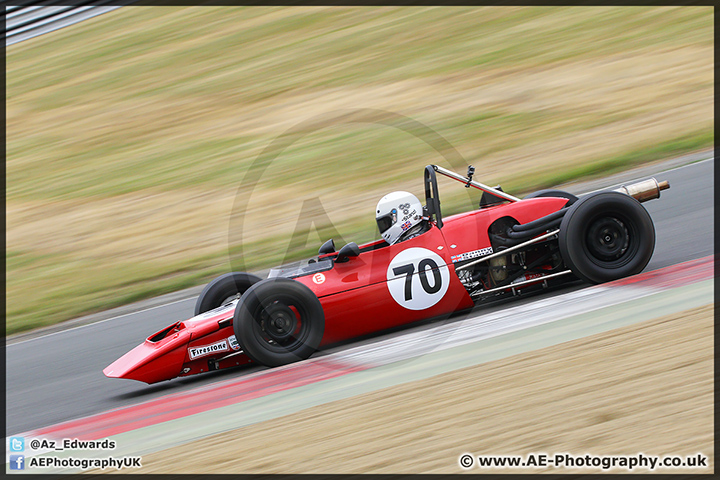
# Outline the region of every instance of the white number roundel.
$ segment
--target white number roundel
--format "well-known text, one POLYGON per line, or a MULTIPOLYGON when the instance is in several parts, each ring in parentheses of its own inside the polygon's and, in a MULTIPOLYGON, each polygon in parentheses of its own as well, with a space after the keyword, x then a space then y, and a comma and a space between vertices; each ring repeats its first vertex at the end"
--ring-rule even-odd
POLYGON ((428 249, 414 247, 401 252, 393 258, 387 270, 387 283, 390 294, 397 303, 403 307, 412 310, 422 310, 432 307, 442 299, 448 288, 450 275, 448 267, 438 254, 428 249))

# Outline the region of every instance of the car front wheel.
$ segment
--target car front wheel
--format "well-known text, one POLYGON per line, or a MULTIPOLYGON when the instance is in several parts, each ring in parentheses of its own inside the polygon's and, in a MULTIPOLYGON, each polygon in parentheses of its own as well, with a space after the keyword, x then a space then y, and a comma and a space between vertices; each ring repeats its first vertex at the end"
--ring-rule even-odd
POLYGON ((243 295, 235 310, 233 325, 236 337, 243 350, 253 361, 271 367, 283 365, 305 359, 317 351, 323 336, 325 322, 323 310, 319 300, 308 287, 294 280, 279 277, 264 280, 250 287, 243 295))

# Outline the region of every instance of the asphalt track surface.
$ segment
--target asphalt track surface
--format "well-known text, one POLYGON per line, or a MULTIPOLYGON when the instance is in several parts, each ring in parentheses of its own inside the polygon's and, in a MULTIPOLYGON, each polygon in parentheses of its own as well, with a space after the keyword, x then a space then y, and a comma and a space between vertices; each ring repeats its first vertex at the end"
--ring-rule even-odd
MULTIPOLYGON (((174 322, 191 316, 195 300, 191 298, 79 327, 7 345, 6 403, 7 435, 19 433, 160 397, 166 394, 185 391, 265 368, 255 366, 224 370, 150 385, 130 380, 108 379, 102 373, 102 369, 140 343, 149 335, 174 322)), ((714 160, 706 160, 662 173, 652 172, 661 180, 670 180, 671 189, 663 192, 661 198, 644 204, 654 220, 657 236, 655 252, 646 270, 652 270, 713 254, 714 178, 714 160)), ((517 305, 587 286, 579 282, 554 291, 477 307, 470 316, 501 309, 508 305, 517 305)), ((331 351, 360 346, 369 340, 362 340, 335 347, 331 351)), ((391 334, 395 336, 429 327, 420 325, 391 334)), ((637 179, 643 179, 650 175, 644 174, 637 179)))

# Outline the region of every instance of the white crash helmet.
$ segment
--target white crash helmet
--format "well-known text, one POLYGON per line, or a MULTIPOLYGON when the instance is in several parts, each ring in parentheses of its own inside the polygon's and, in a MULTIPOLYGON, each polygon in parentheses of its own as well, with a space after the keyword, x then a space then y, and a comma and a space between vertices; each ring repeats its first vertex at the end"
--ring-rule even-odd
POLYGON ((386 242, 391 245, 397 242, 401 238, 402 234, 421 222, 423 213, 422 205, 416 196, 408 192, 402 191, 397 191, 384 196, 378 203, 376 209, 376 219, 379 229, 381 235, 386 242))

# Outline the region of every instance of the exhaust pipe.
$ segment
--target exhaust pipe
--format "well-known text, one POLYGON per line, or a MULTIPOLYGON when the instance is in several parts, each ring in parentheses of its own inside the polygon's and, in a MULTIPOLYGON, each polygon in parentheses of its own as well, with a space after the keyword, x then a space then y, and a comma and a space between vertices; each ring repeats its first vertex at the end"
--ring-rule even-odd
POLYGON ((614 191, 626 194, 634 198, 640 202, 643 202, 660 197, 660 191, 665 190, 670 188, 669 182, 667 181, 658 182, 654 177, 640 182, 625 186, 622 186, 614 190, 614 191))
MULTIPOLYGON (((507 228, 505 234, 506 238, 493 235, 493 240, 504 245, 512 245, 516 242, 527 240, 547 230, 558 228, 563 217, 568 208, 564 208, 545 216, 525 224, 515 225, 507 228)), ((665 190, 670 188, 669 181, 658 182, 654 177, 647 180, 620 187, 613 191, 621 193, 631 196, 640 202, 643 202, 660 197, 660 191, 665 190)))

